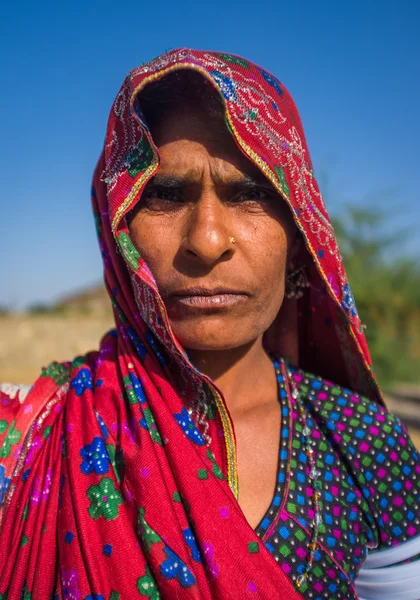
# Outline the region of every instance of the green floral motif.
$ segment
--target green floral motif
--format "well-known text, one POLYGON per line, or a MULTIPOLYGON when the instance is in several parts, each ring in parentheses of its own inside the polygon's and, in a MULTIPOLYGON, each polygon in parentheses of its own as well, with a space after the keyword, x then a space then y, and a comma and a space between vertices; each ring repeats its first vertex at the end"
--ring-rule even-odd
POLYGON ((127 154, 126 159, 126 163, 130 177, 135 177, 141 172, 145 171, 150 164, 153 158, 153 151, 149 143, 144 136, 138 143, 136 147, 127 154))
POLYGON ((144 410, 144 420, 150 433, 152 440, 156 443, 162 446, 162 440, 160 434, 157 429, 156 424, 152 412, 149 407, 144 410))
POLYGON ((290 189, 286 179, 284 168, 281 165, 274 168, 275 171, 283 192, 287 199, 291 198, 290 197, 290 189))
POLYGON ((21 598, 23 600, 31 600, 31 592, 27 589, 26 584, 25 586, 22 593, 21 598))
POLYGON ((52 429, 51 426, 46 426, 42 434, 45 439, 47 439, 48 438, 50 434, 52 429))
POLYGON ((238 57, 228 54, 226 54, 222 53, 218 56, 227 62, 240 66, 244 68, 248 68, 250 67, 249 63, 245 60, 239 57, 238 57))
POLYGON ((69 381, 70 374, 70 369, 67 365, 55 362, 52 362, 49 366, 43 369, 42 368, 41 377, 48 377, 52 378, 54 382, 58 385, 62 385, 69 381))
POLYGON ((7 600, 8 596, 8 592, 7 591, 4 593, 0 593, 0 600, 7 600))
POLYGON ((118 517, 119 505, 123 504, 123 500, 121 495, 116 489, 112 480, 105 476, 98 485, 93 485, 89 487, 86 494, 91 503, 91 504, 88 510, 90 515, 93 519, 97 519, 102 516, 107 520, 112 520, 118 517))
POLYGON ((141 596, 149 597, 152 600, 160 600, 160 595, 155 582, 148 567, 146 567, 146 575, 137 579, 137 588, 141 596))
POLYGON ((129 375, 128 375, 123 378, 123 380, 125 389, 128 397, 129 403, 133 405, 139 403, 139 401, 134 389, 133 384, 131 380, 129 375))
POLYGON ((7 458, 11 451, 11 447, 19 442, 22 434, 19 430, 15 429, 16 421, 14 420, 10 425, 9 429, 3 442, 3 444, 0 450, 0 458, 7 458))
POLYGON ((115 476, 118 482, 120 482, 122 474, 124 467, 124 462, 123 458, 122 451, 116 451, 116 447, 112 444, 106 444, 107 451, 112 465, 114 470, 115 476))
POLYGON ((118 241, 124 256, 129 265, 135 270, 139 269, 138 268, 138 262, 140 258, 140 254, 135 247, 132 242, 129 236, 125 232, 121 232, 118 237, 118 241))
POLYGON ((71 369, 75 369, 81 366, 85 365, 86 361, 86 357, 84 356, 78 356, 74 358, 71 364, 71 369))
POLYGON ((206 384, 205 383, 204 390, 206 397, 207 412, 206 416, 208 420, 213 420, 216 418, 217 412, 217 408, 213 394, 211 391, 210 387, 206 384))
POLYGON ((150 551, 151 546, 156 543, 162 542, 161 538, 148 524, 144 516, 145 514, 145 508, 141 507, 139 510, 138 525, 138 534, 140 535, 146 546, 147 551, 150 551))
POLYGON ((210 449, 207 449, 207 456, 210 460, 211 461, 213 466, 212 468, 212 472, 215 477, 221 480, 225 479, 223 473, 217 464, 214 456, 210 449))
POLYGON ((6 431, 8 427, 8 421, 4 420, 0 420, 0 435, 6 431))
POLYGON ((119 318, 123 324, 126 324, 127 323, 127 319, 121 309, 117 301, 114 296, 111 296, 111 302, 117 313, 119 318))

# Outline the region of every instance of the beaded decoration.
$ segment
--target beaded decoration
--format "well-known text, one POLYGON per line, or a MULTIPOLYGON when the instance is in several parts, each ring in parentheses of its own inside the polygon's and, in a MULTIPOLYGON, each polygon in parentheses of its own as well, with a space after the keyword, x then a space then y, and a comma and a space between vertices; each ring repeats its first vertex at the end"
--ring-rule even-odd
POLYGON ((312 526, 312 532, 310 541, 307 548, 308 552, 305 570, 299 576, 296 581, 297 588, 301 588, 304 585, 313 566, 315 555, 318 545, 319 530, 322 523, 321 504, 320 500, 321 496, 320 492, 321 488, 320 473, 316 466, 310 428, 308 425, 307 413, 299 391, 295 384, 290 370, 282 357, 279 362, 275 358, 273 362, 277 376, 283 375, 287 394, 289 399, 293 398, 296 402, 298 409, 299 420, 302 426, 302 430, 304 451, 308 459, 308 473, 313 493, 312 496, 312 503, 314 515, 312 526))
POLYGON ((290 299, 291 298, 299 299, 303 297, 305 288, 309 288, 311 285, 306 275, 305 270, 305 265, 297 268, 291 268, 290 272, 288 273, 286 278, 285 297, 290 299))

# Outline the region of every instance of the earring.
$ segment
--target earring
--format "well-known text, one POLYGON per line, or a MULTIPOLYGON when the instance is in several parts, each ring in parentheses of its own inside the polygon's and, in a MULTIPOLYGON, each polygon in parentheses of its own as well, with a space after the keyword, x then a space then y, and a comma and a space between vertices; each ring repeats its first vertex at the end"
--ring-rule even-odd
POLYGON ((287 298, 293 298, 300 299, 304 294, 304 289, 310 287, 310 283, 307 278, 305 270, 305 265, 295 269, 291 266, 286 277, 285 296, 287 298))

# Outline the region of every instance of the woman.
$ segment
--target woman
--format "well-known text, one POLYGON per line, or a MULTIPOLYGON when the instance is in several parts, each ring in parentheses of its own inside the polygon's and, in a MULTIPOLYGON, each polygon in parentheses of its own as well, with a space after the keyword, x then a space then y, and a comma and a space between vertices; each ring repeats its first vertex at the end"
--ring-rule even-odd
POLYGON ((419 493, 420 469, 419 457, 400 422, 387 412, 371 371, 368 350, 334 236, 313 172, 299 116, 288 92, 271 74, 243 59, 227 54, 181 50, 170 52, 128 74, 111 110, 104 149, 94 176, 93 203, 107 287, 114 306, 116 329, 105 335, 98 350, 67 363, 49 365, 29 391, 9 388, 1 394, 1 475, 0 598, 131 599, 135 598, 272 599, 420 598, 420 579, 413 561, 420 553, 419 493))

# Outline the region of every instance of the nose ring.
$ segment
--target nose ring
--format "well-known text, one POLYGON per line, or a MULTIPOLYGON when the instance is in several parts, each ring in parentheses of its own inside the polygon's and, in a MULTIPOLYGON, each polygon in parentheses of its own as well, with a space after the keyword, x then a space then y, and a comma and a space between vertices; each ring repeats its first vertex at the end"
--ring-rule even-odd
POLYGON ((236 242, 235 238, 232 236, 229 237, 229 241, 231 244, 235 244, 236 242))

